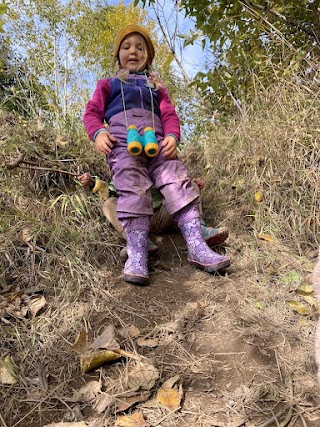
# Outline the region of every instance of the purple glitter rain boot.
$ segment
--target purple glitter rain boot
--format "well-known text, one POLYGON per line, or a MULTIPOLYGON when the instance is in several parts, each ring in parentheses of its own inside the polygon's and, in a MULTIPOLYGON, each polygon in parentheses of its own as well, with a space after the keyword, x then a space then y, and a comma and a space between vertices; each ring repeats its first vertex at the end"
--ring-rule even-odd
POLYGON ((187 257, 190 264, 198 268, 210 273, 214 273, 230 265, 230 260, 226 257, 219 254, 210 249, 204 240, 201 231, 200 222, 198 218, 195 218, 184 224, 179 227, 185 239, 187 245, 188 253, 187 257))
POLYGON ((127 252, 128 258, 125 264, 124 271, 124 281, 135 284, 147 284, 149 279, 148 268, 148 247, 147 243, 148 239, 148 231, 136 230, 138 231, 134 231, 128 232, 127 237, 127 252))
POLYGON ((150 222, 149 217, 144 217, 140 218, 132 218, 124 221, 123 223, 126 235, 127 244, 126 245, 127 253, 128 257, 124 267, 124 273, 123 277, 126 282, 139 285, 145 285, 149 282, 148 263, 148 238, 150 222))
POLYGON ((174 217, 185 239, 188 251, 187 257, 190 264, 200 269, 210 273, 215 273, 224 268, 228 267, 230 264, 230 260, 226 257, 219 254, 211 250, 206 243, 202 235, 198 208, 196 203, 192 203, 186 206, 175 214, 174 217))

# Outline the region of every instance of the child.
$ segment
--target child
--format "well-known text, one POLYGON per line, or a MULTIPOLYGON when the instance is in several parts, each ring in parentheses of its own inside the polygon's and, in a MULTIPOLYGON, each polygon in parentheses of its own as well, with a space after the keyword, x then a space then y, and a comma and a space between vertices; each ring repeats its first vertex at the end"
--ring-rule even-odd
POLYGON ((185 239, 188 251, 188 261, 194 266, 213 274, 230 265, 229 259, 212 251, 202 238, 199 211, 199 197, 193 187, 185 167, 176 157, 180 133, 180 123, 165 87, 150 73, 155 51, 149 35, 143 27, 136 25, 128 25, 118 32, 114 44, 114 56, 117 72, 117 76, 98 81, 92 100, 88 102, 84 116, 84 122, 88 135, 95 143, 96 148, 100 153, 105 154, 112 174, 115 188, 118 195, 117 208, 118 218, 125 231, 128 258, 124 268, 124 281, 135 284, 147 284, 149 279, 148 266, 148 250, 147 245, 150 226, 150 219, 153 213, 151 192, 150 188, 154 185, 161 193, 164 199, 163 206, 173 218, 179 227, 185 239), (134 124, 142 138, 146 129, 151 127, 154 131, 159 148, 159 154, 151 158, 144 153, 133 155, 128 152, 127 144, 128 128, 134 124), (104 122, 108 123, 108 128, 104 127, 104 122))

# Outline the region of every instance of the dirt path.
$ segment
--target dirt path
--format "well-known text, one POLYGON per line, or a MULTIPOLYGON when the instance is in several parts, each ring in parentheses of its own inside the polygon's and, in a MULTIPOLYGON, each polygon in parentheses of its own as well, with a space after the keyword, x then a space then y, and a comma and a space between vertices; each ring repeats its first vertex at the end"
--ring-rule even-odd
MULTIPOLYGON (((125 325, 133 324, 149 338, 161 336, 160 345, 153 349, 138 349, 144 355, 161 370, 161 382, 177 374, 181 375, 185 395, 181 410, 167 416, 159 425, 166 426, 202 426, 245 427, 279 426, 314 427, 320 425, 320 417, 318 389, 314 381, 313 346, 313 319, 307 320, 296 315, 285 307, 286 296, 283 284, 276 283, 273 276, 268 277, 252 270, 252 260, 231 252, 234 263, 225 276, 213 276, 191 268, 187 263, 184 243, 181 236, 166 236, 157 241, 160 251, 152 264, 151 283, 149 287, 138 287, 127 285, 120 279, 115 278, 114 295, 121 303, 118 313, 125 325)), ((147 413, 147 417, 151 425, 158 425, 159 415, 147 413)), ((288 289, 288 299, 292 290, 288 289)))
MULTIPOLYGON (((9 410, 2 404, 3 427, 44 426, 54 422, 81 422, 73 426, 111 427, 122 414, 142 413, 146 423, 124 424, 134 427, 148 426, 245 427, 320 427, 320 403, 319 390, 315 380, 315 368, 313 358, 315 316, 303 317, 289 309, 285 301, 292 298, 297 283, 284 283, 279 272, 291 257, 284 253, 271 259, 267 258, 262 246, 252 250, 231 238, 227 251, 234 263, 224 276, 213 276, 191 268, 187 263, 184 243, 180 235, 158 237, 159 253, 151 259, 151 282, 149 287, 135 287, 121 280, 121 267, 111 271, 105 267, 99 273, 102 278, 98 287, 91 284, 89 277, 87 289, 81 289, 70 307, 70 316, 50 327, 56 333, 58 328, 59 338, 51 340, 46 349, 42 349, 33 358, 29 351, 21 362, 24 373, 25 388, 7 390, 9 410), (79 357, 71 351, 70 342, 79 330, 75 320, 84 318, 91 337, 96 335, 108 324, 114 325, 121 347, 157 369, 159 376, 146 403, 133 406, 124 412, 117 412, 112 404, 105 410, 97 414, 97 399, 124 389, 130 372, 137 363, 135 359, 125 358, 85 374, 79 372, 79 357), (152 403, 161 385, 178 374, 183 397, 179 406, 174 411, 152 403), (74 400, 74 392, 92 381, 100 383, 98 395, 86 400, 74 400), (143 345, 138 345, 138 338, 145 340, 143 345), (128 333, 134 328, 136 334, 128 333)), ((61 310, 61 302, 56 302, 52 291, 48 297, 52 319, 56 310, 61 310)), ((310 265, 304 266, 303 261, 294 259, 289 267, 304 269, 306 280, 310 265)), ((38 326, 50 321, 44 315, 39 317, 38 326)))

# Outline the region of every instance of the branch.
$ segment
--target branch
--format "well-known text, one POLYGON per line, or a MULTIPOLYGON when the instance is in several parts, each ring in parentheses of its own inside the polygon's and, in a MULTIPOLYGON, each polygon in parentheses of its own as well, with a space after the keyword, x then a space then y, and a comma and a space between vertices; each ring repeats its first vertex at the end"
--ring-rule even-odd
POLYGON ((64 170, 46 167, 39 166, 32 164, 34 163, 30 164, 32 162, 25 161, 25 153, 20 153, 16 160, 12 162, 6 163, 3 165, 9 170, 11 170, 17 168, 25 168, 35 170, 41 170, 46 171, 55 172, 63 174, 70 176, 78 176, 79 174, 77 173, 64 170))

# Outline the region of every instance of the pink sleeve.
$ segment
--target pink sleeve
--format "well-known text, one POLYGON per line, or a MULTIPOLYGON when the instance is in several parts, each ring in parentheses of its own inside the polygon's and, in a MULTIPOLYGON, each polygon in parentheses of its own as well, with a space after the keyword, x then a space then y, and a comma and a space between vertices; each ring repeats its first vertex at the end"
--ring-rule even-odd
POLYGON ((165 136, 169 134, 174 134, 177 138, 180 142, 180 122, 174 107, 170 99, 168 94, 167 89, 164 88, 159 90, 159 99, 161 116, 161 120, 165 136))
POLYGON ((87 134, 92 141, 95 132, 104 127, 104 117, 106 109, 110 95, 110 91, 111 85, 109 79, 98 80, 96 88, 94 92, 91 100, 87 103, 84 114, 83 119, 84 124, 87 134))

